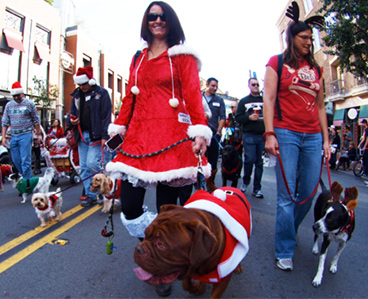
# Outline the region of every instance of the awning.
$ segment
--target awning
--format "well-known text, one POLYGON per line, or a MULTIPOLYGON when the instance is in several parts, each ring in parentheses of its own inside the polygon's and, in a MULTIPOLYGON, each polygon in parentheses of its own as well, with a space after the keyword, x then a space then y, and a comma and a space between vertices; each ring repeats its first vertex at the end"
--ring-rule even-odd
POLYGON ((340 120, 344 120, 344 115, 345 109, 340 109, 342 110, 335 110, 334 116, 333 120, 335 121, 340 120))
POLYGON ((363 105, 365 106, 361 106, 360 109, 359 115, 359 119, 363 119, 368 118, 368 105, 363 105))
POLYGON ((16 49, 20 51, 25 52, 23 44, 22 37, 21 33, 9 28, 5 28, 4 27, 3 32, 5 36, 8 47, 16 49))
POLYGON ((45 60, 50 61, 50 54, 48 45, 42 43, 37 41, 35 44, 35 48, 37 51, 38 55, 41 60, 45 60))

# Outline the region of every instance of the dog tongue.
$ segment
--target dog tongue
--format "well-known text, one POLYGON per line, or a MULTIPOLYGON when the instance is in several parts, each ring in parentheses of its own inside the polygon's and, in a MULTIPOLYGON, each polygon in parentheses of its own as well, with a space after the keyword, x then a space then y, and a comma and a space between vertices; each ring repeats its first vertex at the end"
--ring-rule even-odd
POLYGON ((149 273, 142 269, 142 268, 139 267, 132 270, 136 273, 136 274, 138 278, 139 279, 143 281, 149 280, 152 276, 153 275, 149 273))

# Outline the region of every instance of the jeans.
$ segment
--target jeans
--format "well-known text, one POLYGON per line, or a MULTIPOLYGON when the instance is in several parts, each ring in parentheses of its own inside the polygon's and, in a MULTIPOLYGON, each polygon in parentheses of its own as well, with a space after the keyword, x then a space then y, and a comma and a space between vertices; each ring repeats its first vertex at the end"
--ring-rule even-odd
POLYGON ((217 169, 217 164, 219 156, 219 144, 221 137, 219 134, 216 134, 212 137, 210 146, 208 147, 207 148, 206 154, 208 159, 208 163, 210 163, 212 168, 212 171, 217 169))
MULTIPOLYGON (((286 129, 274 128, 280 148, 280 154, 283 165, 288 186, 293 197, 296 202, 300 202, 310 197, 319 182, 320 176, 322 157, 322 136, 320 133, 314 134, 310 134, 294 132, 286 129)), ((296 247, 296 237, 299 226, 307 214, 312 204, 313 198, 310 198, 306 203, 299 205, 292 202, 285 186, 279 163, 278 161, 275 169, 277 181, 277 204, 276 219, 275 242, 275 255, 277 259, 292 258, 296 247)))
POLYGON ((262 138, 262 135, 246 133, 243 133, 244 160, 244 174, 243 181, 245 185, 250 185, 251 175, 253 171, 253 164, 255 167, 254 177, 253 184, 253 191, 261 190, 261 181, 263 173, 263 164, 262 153, 265 147, 265 144, 262 138))
POLYGON ((94 174, 99 172, 102 168, 102 156, 101 145, 99 142, 97 145, 89 146, 97 141, 91 141, 88 131, 84 131, 83 136, 84 140, 87 144, 84 143, 83 140, 80 140, 78 146, 80 169, 80 176, 83 181, 85 191, 85 195, 92 199, 97 199, 97 194, 90 190, 90 184, 93 178, 94 174), (85 178, 90 177, 87 179, 85 178))
POLYGON ((31 167, 32 159, 32 148, 33 132, 23 134, 19 135, 12 135, 11 142, 11 156, 14 164, 24 179, 28 179, 32 177, 32 171, 31 167))

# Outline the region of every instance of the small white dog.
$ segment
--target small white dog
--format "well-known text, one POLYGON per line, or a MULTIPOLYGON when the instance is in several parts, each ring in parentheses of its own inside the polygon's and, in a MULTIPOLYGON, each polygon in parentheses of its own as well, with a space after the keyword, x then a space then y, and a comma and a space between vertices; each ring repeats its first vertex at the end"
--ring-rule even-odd
MULTIPOLYGON (((104 201, 102 210, 100 210, 104 213, 108 213, 110 210, 112 203, 113 194, 115 185, 115 181, 113 180, 109 177, 104 174, 100 173, 99 173, 94 176, 92 181, 90 184, 91 191, 96 193, 99 189, 101 191, 100 192, 103 196, 104 201)), ((117 207, 120 203, 120 191, 121 179, 117 180, 117 184, 115 194, 115 200, 114 209, 115 211, 117 207)))
POLYGON ((45 220, 46 216, 50 222, 56 215, 56 221, 59 221, 61 216, 61 209, 63 201, 59 187, 56 192, 44 193, 35 193, 33 194, 31 202, 39 219, 41 220, 41 225, 42 227, 46 225, 45 220))
POLYGON ((18 174, 12 174, 9 178, 13 180, 13 187, 17 189, 21 193, 22 197, 21 203, 25 203, 27 200, 27 195, 33 193, 33 192, 48 193, 50 185, 55 173, 55 171, 52 167, 47 168, 43 177, 33 177, 29 179, 24 179, 18 174))

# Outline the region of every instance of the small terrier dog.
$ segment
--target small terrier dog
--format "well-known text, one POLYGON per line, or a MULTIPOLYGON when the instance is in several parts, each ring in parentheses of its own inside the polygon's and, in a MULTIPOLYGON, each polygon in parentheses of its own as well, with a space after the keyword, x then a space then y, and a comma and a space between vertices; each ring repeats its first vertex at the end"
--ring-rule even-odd
POLYGON ((54 216, 57 221, 59 221, 61 216, 61 209, 63 201, 60 190, 60 186, 55 192, 45 193, 35 193, 33 194, 31 202, 39 219, 41 220, 41 226, 43 227, 46 225, 45 220, 46 216, 50 222, 54 216))
MULTIPOLYGON (((113 180, 109 177, 104 174, 100 173, 99 173, 94 176, 92 181, 90 184, 91 191, 96 193, 96 192, 100 191, 100 192, 103 196, 103 207, 101 211, 104 213, 108 213, 110 210, 112 204, 112 200, 114 195, 115 181, 113 180)), ((121 179, 117 180, 117 184, 115 193, 114 210, 116 210, 116 209, 120 203, 119 197, 120 199, 121 179)))
POLYGON ((49 187, 56 171, 52 167, 48 167, 45 172, 44 177, 33 177, 27 180, 22 178, 23 177, 15 173, 9 176, 13 181, 13 187, 17 189, 20 193, 22 195, 22 199, 21 203, 25 203, 27 200, 27 195, 34 192, 47 193, 49 192, 49 187))
POLYGON ((331 263, 330 270, 333 274, 337 272, 337 266, 339 258, 348 241, 351 237, 355 227, 355 219, 354 210, 357 205, 358 190, 356 186, 345 189, 345 198, 340 201, 340 196, 344 188, 337 182, 334 182, 331 187, 331 192, 326 190, 321 193, 317 199, 314 209, 315 223, 313 229, 315 233, 313 249, 312 252, 317 255, 319 253, 318 244, 318 236, 319 234, 323 235, 323 239, 317 272, 312 282, 313 287, 318 287, 321 285, 323 276, 325 262, 328 249, 331 241, 334 241, 338 243, 338 249, 336 254, 333 258, 331 263))

